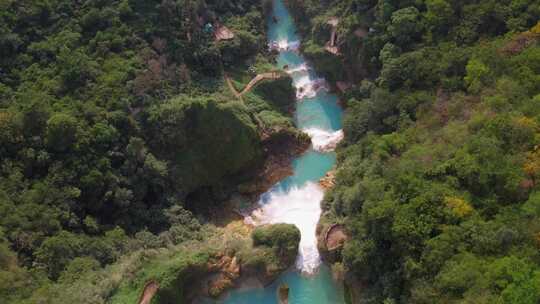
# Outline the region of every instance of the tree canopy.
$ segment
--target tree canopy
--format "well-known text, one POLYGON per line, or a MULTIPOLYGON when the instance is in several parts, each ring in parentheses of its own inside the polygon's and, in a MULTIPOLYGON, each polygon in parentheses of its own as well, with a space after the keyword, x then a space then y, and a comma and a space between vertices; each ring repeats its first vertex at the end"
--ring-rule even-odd
POLYGON ((360 303, 538 303, 539 233, 537 206, 538 188, 537 154, 540 136, 538 103, 540 72, 540 26, 537 22, 540 6, 536 1, 506 2, 482 1, 289 1, 289 5, 307 40, 306 52, 323 71, 328 67, 326 56, 340 63, 327 74, 331 80, 349 82, 353 88, 342 94, 346 106, 344 125, 345 141, 338 149, 338 164, 335 186, 325 197, 326 221, 344 222, 351 238, 344 248, 339 262, 362 283, 360 303), (342 54, 337 57, 329 53, 312 56, 312 49, 322 48, 329 31, 320 30, 320 20, 339 17, 337 44, 342 54))

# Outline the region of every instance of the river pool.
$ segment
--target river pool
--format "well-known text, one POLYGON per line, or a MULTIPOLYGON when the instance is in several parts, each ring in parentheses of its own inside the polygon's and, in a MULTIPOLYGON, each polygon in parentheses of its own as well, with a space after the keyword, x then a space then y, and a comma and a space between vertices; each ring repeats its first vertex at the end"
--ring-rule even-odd
POLYGON ((324 192, 317 182, 335 165, 335 154, 332 150, 343 135, 341 131, 342 111, 337 102, 337 96, 328 92, 325 80, 319 77, 309 64, 298 51, 300 43, 293 20, 282 0, 274 0, 273 14, 277 20, 275 23, 272 17, 268 22, 268 35, 269 47, 279 50, 278 63, 279 67, 284 67, 293 78, 293 83, 297 90, 297 100, 295 116, 295 124, 311 136, 313 145, 307 152, 293 161, 294 174, 280 182, 262 196, 259 202, 260 208, 248 219, 260 224, 269 223, 293 223, 300 229, 302 236, 298 258, 294 268, 280 276, 278 280, 266 288, 239 289, 231 291, 224 300, 208 302, 210 303, 243 304, 276 304, 277 287, 284 283, 288 284, 290 291, 289 304, 344 304, 342 285, 333 280, 330 270, 321 262, 316 243, 315 229, 321 213, 320 205, 324 192))

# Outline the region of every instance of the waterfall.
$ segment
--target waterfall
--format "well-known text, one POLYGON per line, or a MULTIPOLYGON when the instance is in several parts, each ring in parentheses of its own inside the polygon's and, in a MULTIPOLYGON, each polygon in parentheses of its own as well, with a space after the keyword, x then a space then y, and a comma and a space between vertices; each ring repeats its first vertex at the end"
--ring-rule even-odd
MULTIPOLYGON (((245 220, 255 225, 281 223, 295 224, 301 232, 301 238, 296 265, 297 269, 306 274, 315 274, 322 262, 317 247, 316 227, 321 214, 320 204, 324 196, 324 192, 318 181, 326 172, 330 168, 324 167, 317 168, 316 174, 301 178, 307 171, 314 170, 309 167, 318 166, 317 162, 324 162, 326 153, 331 153, 343 138, 343 132, 336 125, 340 126, 341 110, 333 112, 329 110, 333 107, 337 107, 335 97, 328 95, 329 87, 325 79, 318 76, 314 70, 298 51, 300 47, 300 40, 294 31, 294 24, 281 1, 275 1, 275 12, 279 17, 279 22, 270 28, 269 38, 269 48, 279 51, 278 66, 284 67, 286 72, 292 77, 298 104, 310 103, 314 106, 310 108, 309 104, 305 107, 297 108, 297 126, 309 135, 312 141, 312 147, 310 157, 315 158, 313 163, 295 168, 294 176, 279 183, 262 196, 258 202, 259 207, 245 220)), ((301 162, 305 160, 306 156, 302 156, 296 161, 301 162)))
POLYGON ((318 182, 335 164, 335 155, 332 151, 343 137, 341 129, 342 111, 337 102, 337 97, 329 92, 327 82, 319 76, 300 53, 300 38, 296 33, 296 28, 290 15, 282 0, 273 0, 273 12, 269 19, 268 35, 270 48, 278 51, 277 66, 283 68, 293 79, 297 98, 295 118, 297 127, 311 136, 312 148, 293 162, 293 175, 281 181, 261 196, 258 202, 258 209, 246 217, 246 221, 256 225, 280 223, 296 224, 302 234, 296 264, 297 271, 289 271, 280 276, 276 282, 267 288, 244 291, 236 291, 224 302, 230 304, 275 303, 276 290, 283 282, 290 287, 290 302, 297 304, 345 304, 341 288, 333 279, 328 268, 323 265, 317 248, 316 227, 321 215, 321 202, 325 193, 318 182))

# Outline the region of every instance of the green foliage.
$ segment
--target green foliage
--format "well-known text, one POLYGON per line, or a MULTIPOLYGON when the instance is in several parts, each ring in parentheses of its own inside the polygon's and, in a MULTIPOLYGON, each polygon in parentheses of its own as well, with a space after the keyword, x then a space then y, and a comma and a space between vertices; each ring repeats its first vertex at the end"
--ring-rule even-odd
POLYGON ((5 237, 4 232, 0 228, 0 294, 1 298, 8 302, 16 300, 17 298, 29 296, 31 289, 28 287, 35 287, 28 284, 32 282, 31 275, 26 270, 18 265, 17 256, 9 247, 9 243, 5 237))
POLYGON ((340 62, 339 58, 329 53, 322 47, 318 45, 311 40, 307 40, 309 41, 304 42, 302 48, 303 54, 309 59, 313 61, 316 67, 317 71, 323 75, 330 81, 336 81, 341 79, 344 72, 342 64, 340 62))
POLYGON ((389 34, 394 38, 398 45, 403 46, 407 45, 410 41, 414 41, 422 29, 419 20, 419 11, 414 7, 406 7, 393 12, 391 18, 391 22, 387 29, 389 34))
POLYGON ((467 74, 464 78, 470 92, 474 93, 478 93, 483 84, 488 81, 490 71, 488 67, 478 60, 473 59, 469 61, 466 67, 467 74))
POLYGON ((273 248, 277 252, 279 256, 291 257, 295 257, 297 253, 300 240, 300 232, 296 226, 289 224, 276 224, 265 227, 258 227, 253 231, 252 236, 253 242, 255 246, 265 246, 273 248))
MULTIPOLYGON (((341 69, 345 72, 339 74, 338 78, 328 77, 332 82, 337 80, 358 83, 365 77, 373 77, 379 74, 382 62, 380 58, 381 51, 387 43, 392 43, 405 52, 421 49, 429 49, 449 42, 460 46, 461 51, 483 39, 502 35, 507 32, 524 31, 532 27, 538 20, 534 17, 540 13, 540 6, 534 0, 518 1, 508 1, 503 4, 494 0, 456 2, 440 0, 411 1, 336 0, 323 2, 311 0, 307 1, 289 0, 286 2, 307 41, 305 49, 318 50, 317 55, 311 57, 316 65, 334 71, 341 69), (321 27, 332 17, 338 17, 340 21, 338 28, 338 43, 341 55, 333 58, 337 60, 332 70, 324 62, 328 60, 322 55, 324 45, 328 40, 328 32, 321 36, 321 27)), ((461 75, 465 64, 461 63, 457 65, 450 65, 453 74, 458 71, 461 75)), ((439 56, 424 62, 444 62, 445 57, 439 56)), ((456 56, 456 59, 468 59, 448 51, 444 56, 456 56)), ((444 75, 450 77, 452 82, 461 81, 453 78, 457 75, 444 75)))
POLYGON ((539 94, 537 56, 540 49, 536 21, 529 17, 540 9, 534 1, 509 2, 481 1, 344 1, 287 1, 309 42, 305 47, 315 61, 324 63, 323 41, 319 41, 320 24, 334 16, 340 19, 338 42, 342 55, 334 70, 346 70, 336 80, 350 81, 354 87, 343 96, 347 102, 343 125, 346 141, 338 150, 338 167, 335 186, 324 198, 325 217, 345 223, 351 236, 342 253, 344 267, 366 285, 358 302, 366 303, 538 303, 539 240, 538 211, 538 180, 540 176, 538 112, 534 105, 539 94))
POLYGON ((69 115, 65 114, 56 114, 50 118, 47 122, 46 139, 47 145, 53 150, 61 152, 66 152, 73 147, 77 140, 77 132, 78 126, 77 122, 75 118, 69 115))
POLYGON ((182 303, 189 286, 192 282, 192 280, 204 273, 206 265, 209 259, 209 255, 205 253, 190 253, 183 251, 170 256, 162 256, 161 259, 154 259, 145 265, 136 273, 134 278, 123 282, 119 290, 110 301, 112 303, 126 303, 135 301, 139 298, 140 292, 147 282, 154 281, 159 282, 159 290, 152 302, 159 303, 182 303))
POLYGON ((0 147, 2 154, 14 153, 19 144, 22 140, 23 130, 23 124, 19 116, 15 113, 11 111, 0 111, 0 140, 2 148, 0 147))
POLYGON ((155 1, 121 0, 84 2, 56 0, 52 1, 0 1, 0 214, 0 257, 10 262, 2 263, 0 297, 8 302, 81 303, 106 301, 118 286, 117 277, 107 271, 112 263, 117 271, 127 259, 125 255, 137 248, 156 249, 204 239, 205 228, 188 209, 215 207, 228 193, 208 192, 252 177, 263 158, 260 135, 262 120, 273 128, 290 130, 292 124, 285 111, 291 96, 289 79, 266 83, 251 95, 258 105, 243 105, 231 94, 223 81, 223 71, 231 66, 246 67, 252 65, 264 72, 274 68, 274 60, 266 51, 263 9, 269 8, 256 1, 155 1), (217 42, 212 32, 204 32, 204 25, 209 24, 225 24, 236 36, 232 40, 217 42), (204 203, 194 198, 200 193, 210 193, 204 203), (269 91, 285 87, 282 95, 270 96, 269 91))
POLYGON ((286 113, 289 108, 294 105, 295 99, 296 94, 293 86, 291 77, 287 76, 274 80, 267 80, 260 82, 254 90, 258 94, 263 97, 267 100, 271 101, 277 108, 286 113))
POLYGON ((100 267, 100 263, 96 259, 89 257, 79 257, 73 259, 66 267, 59 278, 59 282, 63 282, 68 283, 73 282, 82 278, 89 272, 98 270, 100 267))
POLYGON ((212 98, 191 99, 182 96, 151 109, 148 121, 148 130, 153 134, 158 134, 149 141, 157 155, 167 158, 170 162, 170 173, 177 186, 187 193, 202 185, 210 186, 216 183, 225 176, 234 174, 260 161, 262 153, 257 132, 246 109, 239 104, 219 104, 212 98))
POLYGON ((298 250, 301 236, 300 232, 296 226, 289 224, 274 224, 265 226, 258 227, 252 232, 251 237, 253 243, 253 247, 250 252, 246 252, 242 255, 245 266, 274 277, 294 263, 295 259, 298 254, 298 250))
POLYGON ((454 8, 447 1, 443 0, 426 0, 427 11, 425 13, 426 24, 429 26, 431 31, 435 33, 443 34, 448 32, 449 26, 453 20, 454 16, 454 8))
POLYGON ((501 291, 501 297, 504 303, 537 303, 540 299, 540 289, 538 285, 540 278, 540 271, 535 269, 536 267, 530 263, 514 256, 510 256, 495 260, 490 266, 488 273, 489 280, 493 284, 495 288, 501 291))
POLYGON ((63 231, 54 236, 47 238, 41 245, 35 253, 36 262, 42 265, 46 268, 48 275, 52 278, 56 279, 59 275, 74 258, 88 256, 98 261, 102 264, 106 264, 110 263, 116 259, 119 253, 123 251, 126 241, 125 236, 122 230, 112 231, 106 233, 105 238, 94 238, 83 235, 79 235, 63 231))

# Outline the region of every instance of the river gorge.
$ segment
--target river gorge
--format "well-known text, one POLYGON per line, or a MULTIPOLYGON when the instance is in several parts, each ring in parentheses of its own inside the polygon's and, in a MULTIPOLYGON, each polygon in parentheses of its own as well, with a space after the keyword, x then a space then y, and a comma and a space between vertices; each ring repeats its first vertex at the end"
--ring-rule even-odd
POLYGON ((316 227, 321 214, 320 204, 323 198, 324 190, 318 182, 335 165, 336 157, 333 149, 343 136, 341 129, 342 110, 338 104, 337 96, 329 92, 325 80, 318 76, 316 72, 299 52, 300 39, 291 15, 282 0, 275 0, 273 4, 273 14, 268 19, 268 35, 269 47, 278 51, 277 65, 291 75, 297 94, 295 121, 298 128, 310 135, 312 139, 312 147, 305 153, 293 161, 293 175, 279 182, 262 195, 258 203, 261 207, 245 218, 247 222, 258 225, 263 224, 286 223, 297 225, 301 232, 301 242, 295 267, 282 275, 272 284, 264 288, 242 288, 232 291, 221 303, 239 304, 244 303, 275 304, 277 289, 282 284, 287 284, 290 288, 289 302, 295 304, 344 303, 342 287, 333 279, 329 268, 323 264, 317 248, 316 227))

